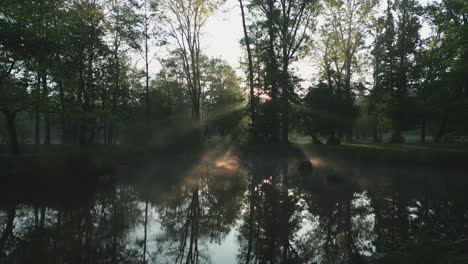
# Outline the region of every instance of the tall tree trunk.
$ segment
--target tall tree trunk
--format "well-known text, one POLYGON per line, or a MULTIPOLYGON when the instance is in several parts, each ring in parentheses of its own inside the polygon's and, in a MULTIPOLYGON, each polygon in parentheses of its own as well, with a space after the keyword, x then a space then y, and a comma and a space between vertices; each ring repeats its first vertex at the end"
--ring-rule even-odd
POLYGON ((346 64, 345 85, 345 98, 346 106, 349 116, 347 121, 346 119, 346 124, 344 133, 346 142, 352 142, 353 138, 353 120, 354 116, 352 116, 353 100, 351 92, 351 75, 352 77, 351 65, 352 55, 347 53, 346 58, 346 64))
POLYGON ((34 226, 37 230, 39 227, 39 206, 40 205, 36 204, 34 206, 34 226))
POLYGON ((45 223, 46 212, 46 208, 47 207, 43 206, 42 205, 40 214, 39 227, 42 229, 44 229, 45 223))
POLYGON ((344 223, 345 243, 345 247, 344 247, 346 254, 350 260, 354 253, 354 241, 352 231, 352 214, 351 209, 352 211, 351 196, 344 201, 344 223))
MULTIPOLYGON (((393 114, 392 122, 393 130, 393 132, 391 138, 391 143, 403 143, 404 141, 404 139, 402 135, 402 115, 399 113, 401 113, 400 104, 398 103, 395 110, 393 110, 397 112, 393 114)), ((400 103, 402 99, 400 98, 398 99, 400 103)))
POLYGON ((289 59, 288 48, 289 38, 288 34, 289 16, 288 12, 286 8, 285 2, 282 2, 282 29, 281 27, 282 35, 281 43, 282 49, 282 75, 281 79, 282 85, 282 121, 282 143, 289 143, 289 84, 290 78, 288 70, 289 68, 289 59))
POLYGON ((267 22, 268 24, 269 46, 269 55, 270 59, 268 73, 267 71, 268 79, 268 83, 271 89, 271 102, 272 106, 271 110, 272 118, 272 123, 271 140, 275 143, 279 141, 279 132, 280 128, 278 112, 278 96, 277 73, 277 64, 275 52, 274 48, 275 38, 274 17, 274 0, 268 0, 267 22))
POLYGON ((143 250, 143 264, 146 264, 146 260, 147 244, 147 234, 148 216, 148 200, 146 200, 145 205, 145 211, 144 228, 144 233, 143 250))
POLYGON ((199 98, 192 101, 192 121, 195 127, 194 128, 194 138, 193 140, 194 146, 198 146, 203 143, 203 133, 200 127, 199 128, 201 118, 200 107, 200 100, 199 98))
POLYGON ((61 111, 60 115, 61 125, 61 144, 65 144, 66 142, 66 127, 65 108, 65 97, 64 92, 63 85, 62 81, 58 81, 57 86, 58 84, 59 93, 60 105, 61 111))
POLYGON ((151 136, 150 125, 150 104, 149 83, 149 51, 148 42, 149 38, 148 31, 148 26, 149 20, 148 22, 147 5, 147 1, 145 0, 144 4, 145 8, 145 12, 144 16, 145 16, 144 26, 145 52, 145 80, 146 110, 146 119, 149 136, 151 136))
POLYGON ((114 132, 114 127, 111 121, 109 125, 108 124, 108 129, 107 144, 111 145, 113 144, 114 132))
POLYGON ((287 161, 281 160, 282 166, 283 188, 280 192, 280 205, 280 215, 281 227, 282 231, 280 239, 283 246, 282 259, 283 257, 283 263, 289 263, 289 244, 290 246, 289 239, 291 230, 289 221, 291 216, 288 206, 289 194, 289 184, 288 165, 287 161))
POLYGON ((435 143, 440 143, 442 139, 446 132, 448 120, 448 115, 449 114, 445 113, 441 123, 437 134, 434 140, 435 143))
POLYGON ((14 226, 14 221, 16 214, 16 207, 11 205, 9 209, 8 207, 7 215, 7 219, 5 227, 2 232, 0 239, 0 261, 2 260, 6 243, 8 239, 12 234, 14 226))
POLYGON ((108 127, 106 122, 104 122, 103 125, 103 141, 104 145, 107 145, 108 143, 108 127))
POLYGON ((427 120, 423 119, 421 125, 421 139, 420 139, 422 143, 425 143, 426 141, 426 121, 427 120))
POLYGON ((45 70, 42 73, 41 83, 42 85, 42 97, 44 98, 44 102, 47 104, 46 109, 44 113, 44 130, 45 128, 44 135, 44 144, 48 146, 51 142, 50 123, 49 113, 48 96, 47 76, 47 74, 45 70))
POLYGON ((250 187, 249 212, 249 226, 248 243, 246 256, 245 263, 248 264, 250 263, 252 250, 253 246, 254 232, 254 217, 256 192, 255 191, 255 177, 256 176, 252 175, 250 187))
POLYGON ((8 141, 10 149, 11 154, 16 155, 20 154, 19 153, 19 149, 17 135, 15 120, 16 116, 16 113, 8 110, 4 110, 2 111, 4 115, 6 120, 6 124, 8 135, 9 140, 8 141))
POLYGON ((35 109, 35 145, 39 145, 40 143, 40 119, 39 106, 36 106, 35 109))
POLYGON ((402 135, 402 131, 399 125, 396 125, 393 129, 392 137, 390 142, 393 143, 403 143, 404 141, 404 139, 402 135))
POLYGON ((282 142, 284 143, 288 143, 289 141, 289 72, 288 74, 289 61, 285 56, 287 57, 287 53, 286 48, 283 48, 283 75, 282 80, 283 78, 282 97, 282 142))
POLYGON ((255 104, 254 83, 253 62, 251 49, 250 44, 250 39, 248 34, 245 16, 244 8, 242 0, 239 0, 239 1, 241 12, 243 29, 246 48, 247 53, 248 57, 249 82, 250 102, 250 113, 252 125, 252 138, 255 139, 256 137, 256 131, 255 108, 255 104))
POLYGON ((380 139, 378 131, 378 124, 377 117, 374 117, 373 126, 373 142, 378 143, 376 142, 380 142, 380 139))
POLYGON ((91 128, 90 126, 90 131, 89 136, 87 142, 88 145, 92 145, 95 144, 96 133, 96 129, 98 129, 94 126, 92 126, 91 128))

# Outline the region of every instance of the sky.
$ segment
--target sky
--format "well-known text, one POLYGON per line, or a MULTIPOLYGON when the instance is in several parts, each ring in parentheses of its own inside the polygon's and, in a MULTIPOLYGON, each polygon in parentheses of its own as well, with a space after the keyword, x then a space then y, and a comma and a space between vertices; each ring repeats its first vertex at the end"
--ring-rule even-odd
POLYGON ((210 17, 207 23, 203 37, 204 43, 204 50, 207 55, 211 57, 215 57, 224 59, 232 66, 238 68, 240 59, 242 56, 242 48, 239 42, 242 39, 243 35, 242 21, 240 13, 240 8, 237 0, 227 0, 221 9, 214 16, 210 17))

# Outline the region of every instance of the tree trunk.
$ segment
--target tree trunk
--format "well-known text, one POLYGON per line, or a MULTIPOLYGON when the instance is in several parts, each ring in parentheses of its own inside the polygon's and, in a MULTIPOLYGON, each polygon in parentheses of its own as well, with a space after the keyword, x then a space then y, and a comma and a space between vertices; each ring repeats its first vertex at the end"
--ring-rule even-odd
POLYGON ((45 224, 46 208, 47 207, 43 206, 42 205, 40 214, 39 227, 42 229, 44 229, 45 224))
POLYGON ((16 206, 12 206, 8 209, 7 214, 7 219, 5 227, 2 232, 0 239, 0 261, 2 260, 4 252, 4 248, 8 239, 12 234, 14 226, 14 221, 16 213, 16 206))
POLYGON ((49 110, 48 99, 48 94, 47 77, 47 73, 44 71, 42 74, 42 79, 41 77, 42 83, 42 90, 44 100, 47 104, 44 115, 44 125, 45 133, 44 144, 48 146, 51 142, 50 125, 49 110))
POLYGON ((345 132, 345 136, 346 142, 351 143, 353 142, 353 131, 352 127, 347 127, 345 132))
POLYGON ((287 47, 283 45, 283 70, 282 68, 283 73, 282 80, 283 84, 282 91, 282 140, 283 143, 288 143, 289 141, 289 75, 288 71, 289 65, 289 61, 287 51, 287 47))
POLYGON ((203 134, 202 129, 200 126, 201 115, 200 111, 200 107, 199 98, 197 101, 197 99, 192 101, 192 118, 194 133, 193 143, 196 146, 200 145, 203 141, 203 134))
POLYGON ((35 145, 39 145, 40 143, 40 117, 39 108, 37 105, 35 108, 35 145))
POLYGON ((147 244, 147 234, 148 216, 148 200, 146 200, 145 205, 145 212, 144 227, 144 231, 143 252, 143 264, 146 264, 146 260, 147 244))
POLYGON ((402 117, 400 113, 399 115, 400 109, 397 109, 398 112, 394 114, 392 121, 393 130, 391 138, 390 143, 394 143, 399 144, 404 142, 404 137, 403 139, 402 132, 401 119, 402 117))
POLYGON ((108 144, 108 127, 106 123, 104 121, 103 126, 103 144, 106 145, 108 144))
POLYGON ((17 135, 15 120, 16 116, 16 113, 11 111, 5 110, 2 111, 5 117, 8 135, 9 140, 8 141, 10 149, 11 154, 16 155, 20 154, 19 153, 19 149, 17 135))
POLYGON ((352 142, 353 138, 353 120, 354 116, 352 115, 353 101, 352 95, 351 92, 351 78, 352 74, 351 67, 352 54, 348 49, 346 56, 346 63, 345 84, 345 97, 346 107, 349 115, 347 119, 344 131, 345 137, 346 142, 352 142))
POLYGON ((398 143, 396 144, 404 143, 405 140, 404 139, 402 135, 402 132, 399 126, 397 126, 396 128, 395 126, 391 139, 390 143, 398 143))
POLYGON ((380 138, 378 132, 378 124, 377 117, 374 117, 373 124, 373 142, 376 142, 374 143, 380 142, 380 138))
POLYGON ((91 145, 95 144, 96 132, 96 127, 94 126, 90 126, 90 131, 87 142, 88 145, 91 145))
POLYGON ((448 119, 448 115, 446 114, 444 114, 444 116, 442 120, 441 124, 439 128, 439 130, 434 140, 435 143, 440 143, 442 139, 443 136, 445 135, 447 126, 448 119))
POLYGON ((108 132, 107 140, 107 144, 112 145, 113 143, 114 131, 114 127, 111 121, 109 125, 108 124, 108 129, 107 134, 108 132))
POLYGON ((60 103, 61 111, 60 115, 61 123, 61 128, 62 132, 61 137, 61 144, 65 144, 66 140, 66 127, 65 108, 65 98, 64 94, 63 85, 62 81, 58 81, 57 86, 58 84, 59 94, 60 103))
POLYGON ((282 143, 288 143, 289 141, 289 103, 287 102, 288 100, 288 95, 284 94, 282 95, 286 98, 283 98, 284 102, 283 103, 282 124, 282 143))
POLYGON ((268 0, 268 14, 267 16, 269 40, 269 52, 270 62, 269 68, 267 72, 268 78, 268 83, 271 87, 271 102, 272 106, 271 110, 272 118, 272 124, 271 139, 273 143, 277 143, 279 140, 279 133, 280 127, 278 113, 278 96, 277 73, 277 65, 275 52, 274 47, 275 39, 274 16, 274 0, 268 0))
POLYGON ((251 49, 250 44, 250 38, 249 38, 246 24, 244 8, 242 0, 239 0, 241 12, 243 28, 245 42, 248 59, 249 80, 250 102, 250 113, 252 125, 252 134, 253 138, 256 138, 256 132, 255 124, 256 126, 255 113, 255 104, 254 83, 253 62, 251 49))
POLYGON ((348 197, 344 202, 344 222, 345 244, 344 248, 345 252, 345 255, 349 258, 347 259, 352 259, 353 256, 355 252, 354 251, 354 246, 355 248, 354 241, 352 231, 352 214, 351 209, 352 211, 351 197, 348 197))
POLYGON ((424 120, 426 119, 422 120, 421 129, 421 142, 424 143, 426 142, 426 120, 424 120))
MULTIPOLYGON (((147 1, 145 0, 144 5, 144 9, 145 15, 144 13, 145 19, 144 24, 144 28, 145 50, 145 80, 146 112, 146 119, 149 138, 151 136, 150 125, 150 104, 149 83, 149 51, 148 42, 149 38, 148 33, 148 26, 149 20, 148 22, 147 5, 147 1)), ((147 139, 150 140, 150 138, 147 139)))
POLYGON ((254 228, 254 220, 255 200, 256 195, 255 188, 255 177, 256 176, 252 175, 250 187, 249 208, 249 226, 248 243, 246 256, 245 263, 248 264, 250 263, 252 248, 253 248, 254 228))
POLYGON ((84 120, 81 120, 79 127, 79 131, 78 135, 79 145, 81 146, 85 146, 87 143, 87 137, 86 139, 87 131, 87 126, 84 120))
MULTIPOLYGON (((199 122, 201 118, 200 111, 200 104, 199 100, 193 100, 192 105, 192 119, 195 123, 198 123, 199 122)), ((195 124, 197 125, 199 124, 195 124)))
POLYGON ((50 123, 49 113, 44 113, 44 122, 45 128, 44 126, 45 131, 45 135, 44 142, 43 144, 48 145, 52 144, 51 143, 50 123))

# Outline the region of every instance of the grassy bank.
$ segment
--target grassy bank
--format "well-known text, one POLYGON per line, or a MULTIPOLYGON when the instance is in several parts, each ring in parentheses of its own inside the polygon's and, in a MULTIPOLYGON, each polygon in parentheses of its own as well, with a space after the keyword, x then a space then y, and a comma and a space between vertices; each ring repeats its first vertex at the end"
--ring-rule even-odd
POLYGON ((388 163, 393 162, 418 164, 438 166, 447 166, 468 167, 468 145, 440 144, 420 144, 416 143, 408 144, 367 143, 357 143, 337 145, 317 145, 306 143, 296 142, 295 144, 300 148, 313 155, 331 157, 344 159, 352 161, 367 162, 384 162, 388 163))

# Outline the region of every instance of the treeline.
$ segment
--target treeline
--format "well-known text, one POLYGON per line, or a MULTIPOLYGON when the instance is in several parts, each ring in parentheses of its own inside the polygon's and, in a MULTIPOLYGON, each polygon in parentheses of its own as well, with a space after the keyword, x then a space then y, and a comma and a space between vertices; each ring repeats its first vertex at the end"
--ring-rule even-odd
POLYGON ((110 1, 108 6, 104 7, 95 1, 52 1, 3 1, 0 10, 0 42, 2 66, 1 93, 0 107, 5 119, 12 153, 18 153, 15 119, 18 113, 27 112, 33 119, 35 129, 33 134, 35 144, 50 144, 52 125, 61 127, 60 142, 85 145, 100 141, 104 143, 114 143, 117 139, 119 122, 128 117, 129 110, 138 96, 138 90, 131 89, 139 80, 140 72, 131 66, 128 49, 141 50, 140 40, 144 35, 143 22, 133 5, 119 1, 110 1))
MULTIPOLYGON (((351 50, 357 54, 350 69, 353 75, 359 74, 362 70, 362 65, 370 66, 366 69, 372 76, 372 81, 356 78, 354 84, 354 97, 358 99, 357 109, 343 111, 354 114, 351 119, 353 123, 358 113, 367 118, 367 131, 377 143, 381 141, 383 132, 390 133, 389 141, 396 143, 404 142, 403 131, 419 130, 420 142, 425 142, 428 134, 437 142, 454 140, 467 135, 466 119, 468 114, 468 80, 466 73, 468 69, 467 48, 468 33, 467 29, 468 7, 466 1, 449 1, 435 2, 423 7, 418 1, 406 0, 379 2, 379 13, 371 16, 362 22, 359 17, 366 5, 366 1, 355 1, 353 5, 346 7, 345 17, 354 17, 356 26, 344 19, 345 25, 337 28, 356 28, 363 27, 367 29, 344 34, 350 36, 362 34, 354 40, 345 39, 344 43, 355 43, 351 50), (369 44, 364 54, 370 58, 367 62, 359 57, 359 50, 369 44)), ((325 70, 323 80, 319 87, 334 87, 335 94, 339 96, 341 71, 334 68, 330 70, 329 65, 335 65, 335 51, 331 48, 332 56, 326 56, 324 60, 325 70)), ((317 95, 310 94, 310 103, 327 93, 316 91, 317 95)), ((335 47, 334 41, 332 36, 331 43, 335 47)), ((340 56, 347 57, 346 52, 340 56)), ((335 21, 333 15, 331 21, 335 21)))
POLYGON ((250 109, 256 136, 271 142, 288 140, 288 130, 294 129, 312 136, 314 142, 319 143, 323 139, 332 144, 338 144, 343 140, 350 141, 357 136, 368 135, 375 141, 382 141, 383 134, 390 134, 389 141, 396 143, 404 142, 404 131, 420 129, 420 139, 423 143, 429 134, 436 142, 456 140, 467 135, 468 105, 468 28, 468 2, 459 0, 436 1, 423 7, 417 0, 398 0, 392 1, 364 0, 283 1, 265 0, 261 1, 238 1, 249 12, 241 12, 251 25, 244 23, 245 35, 244 42, 248 56, 251 93, 250 109), (305 57, 313 60, 319 67, 318 76, 311 76, 315 82, 307 91, 302 90, 299 79, 290 63, 305 57))
POLYGON ((4 0, 0 6, 0 101, 2 141, 8 142, 12 153, 19 153, 19 143, 49 144, 54 143, 83 145, 104 144, 164 144, 176 134, 188 141, 198 142, 214 133, 224 137, 240 137, 256 142, 275 143, 288 142, 290 131, 307 133, 318 143, 323 137, 330 143, 352 140, 364 130, 376 141, 381 141, 383 132, 391 132, 391 142, 404 142, 404 131, 419 129, 422 142, 431 135, 436 142, 466 134, 468 86, 468 28, 468 4, 462 0, 448 0, 423 6, 416 0, 282 0, 238 1, 244 35, 241 44, 246 52, 241 65, 246 74, 246 93, 241 87, 241 81, 232 68, 223 61, 209 58, 203 54, 203 34, 208 18, 224 4, 224 0, 110 0, 24 1, 4 0), (310 88, 304 89, 304 82, 297 73, 298 61, 319 66, 310 88), (163 65, 158 74, 150 74, 151 63, 155 58, 163 65), (155 47, 164 47, 167 52, 154 55, 155 47))
MULTIPOLYGON (((183 71, 179 49, 170 48, 172 52, 164 58, 158 58, 164 68, 155 76, 151 76, 150 69, 154 54, 154 47, 166 43, 168 29, 162 29, 161 23, 169 23, 169 18, 163 16, 161 10, 167 8, 166 3, 151 1, 58 1, 54 0, 36 1, 23 1, 5 0, 0 6, 0 124, 2 142, 8 142, 12 153, 18 154, 20 143, 48 144, 55 143, 74 145, 115 144, 119 143, 144 144, 169 136, 178 130, 190 130, 183 113, 190 113, 191 103, 186 79, 183 71)), ((243 99, 240 81, 235 72, 227 63, 198 54, 197 63, 199 75, 198 84, 203 86, 204 104, 197 106, 205 112, 204 117, 211 122, 210 126, 224 133, 238 118, 243 99), (223 120, 207 113, 221 113, 220 107, 235 106, 235 110, 225 114, 223 120)))

